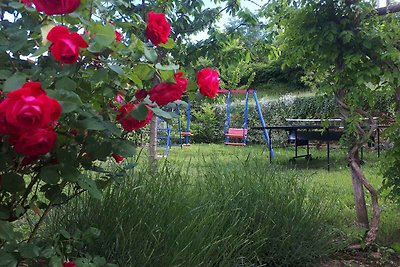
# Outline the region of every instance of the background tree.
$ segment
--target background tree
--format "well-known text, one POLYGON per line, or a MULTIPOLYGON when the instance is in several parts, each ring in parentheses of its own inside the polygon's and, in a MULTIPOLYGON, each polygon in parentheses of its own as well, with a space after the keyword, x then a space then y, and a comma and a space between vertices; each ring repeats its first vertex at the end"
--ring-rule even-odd
POLYGON ((334 95, 345 125, 345 134, 344 141, 348 149, 346 157, 352 176, 353 185, 358 225, 369 229, 365 241, 368 246, 375 240, 379 225, 380 209, 378 203, 378 193, 363 174, 359 153, 360 149, 377 129, 377 122, 373 117, 376 111, 371 108, 381 95, 393 94, 393 88, 398 87, 398 61, 399 51, 396 39, 391 33, 396 32, 398 27, 397 21, 393 16, 378 17, 373 5, 366 1, 277 1, 275 5, 276 9, 270 6, 270 10, 278 10, 271 23, 279 23, 280 30, 276 38, 276 43, 287 66, 295 66, 299 65, 307 71, 312 73, 321 81, 319 85, 319 93, 323 94, 334 95), (372 203, 372 218, 370 224, 368 217, 363 188, 370 192, 372 203))

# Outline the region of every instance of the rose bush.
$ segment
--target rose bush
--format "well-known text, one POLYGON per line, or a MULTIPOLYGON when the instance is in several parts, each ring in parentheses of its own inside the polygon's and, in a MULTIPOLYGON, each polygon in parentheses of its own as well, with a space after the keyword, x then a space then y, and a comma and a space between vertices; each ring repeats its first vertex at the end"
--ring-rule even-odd
POLYGON ((0 11, 7 16, 0 16, 0 59, 2 63, 0 70, 0 113, 0 263, 11 267, 20 264, 26 266, 46 265, 57 266, 108 266, 103 258, 85 254, 85 246, 80 244, 79 249, 63 249, 64 242, 70 242, 73 237, 60 230, 53 239, 44 239, 38 233, 47 215, 56 207, 85 192, 98 199, 102 198, 101 189, 122 178, 132 165, 124 162, 125 158, 134 156, 135 147, 132 141, 132 133, 148 124, 153 115, 169 118, 173 116, 160 108, 179 99, 187 92, 188 79, 183 77, 185 70, 174 63, 167 49, 173 49, 175 44, 171 34, 170 24, 164 13, 156 13, 146 6, 146 14, 133 13, 129 8, 129 19, 117 17, 119 13, 135 4, 121 1, 114 2, 66 0, 49 1, 43 0, 23 0, 19 3, 11 0, 0 1, 0 11), (26 221, 26 215, 31 213, 33 225, 30 231, 20 232, 15 221, 26 221), (83 38, 79 33, 90 33, 83 38), (104 162, 113 162, 112 167, 104 162))

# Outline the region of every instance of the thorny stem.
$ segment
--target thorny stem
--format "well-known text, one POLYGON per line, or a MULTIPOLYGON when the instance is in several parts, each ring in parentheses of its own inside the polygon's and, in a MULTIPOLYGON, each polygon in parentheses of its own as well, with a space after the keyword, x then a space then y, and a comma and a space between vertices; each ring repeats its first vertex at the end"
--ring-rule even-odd
POLYGON ((31 243, 34 237, 39 229, 45 218, 48 214, 52 208, 52 203, 51 201, 42 215, 39 220, 36 224, 28 239, 27 243, 31 243))

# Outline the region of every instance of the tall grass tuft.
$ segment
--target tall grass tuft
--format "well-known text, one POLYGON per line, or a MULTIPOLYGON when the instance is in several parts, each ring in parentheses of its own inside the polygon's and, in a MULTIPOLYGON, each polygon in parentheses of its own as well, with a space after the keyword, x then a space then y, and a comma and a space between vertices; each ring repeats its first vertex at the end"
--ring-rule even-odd
POLYGON ((322 194, 308 191, 304 183, 304 178, 292 171, 289 176, 287 169, 283 174, 269 165, 249 161, 226 163, 205 161, 194 169, 184 169, 170 163, 165 163, 156 174, 151 174, 146 170, 135 170, 122 186, 109 188, 102 202, 84 196, 53 213, 48 224, 49 232, 62 227, 68 230, 83 229, 92 226, 100 229, 102 234, 96 245, 88 248, 91 253, 104 256, 122 266, 158 266, 162 267, 179 266, 307 266, 317 258, 328 255, 334 248, 331 244, 335 234, 326 223, 329 213, 329 204, 323 200, 322 194))

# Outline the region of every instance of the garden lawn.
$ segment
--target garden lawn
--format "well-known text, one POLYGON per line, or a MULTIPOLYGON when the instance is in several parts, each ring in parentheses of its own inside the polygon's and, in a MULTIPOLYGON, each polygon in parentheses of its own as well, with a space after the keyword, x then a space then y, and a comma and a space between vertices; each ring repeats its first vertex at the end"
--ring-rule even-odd
MULTIPOLYGON (((158 171, 150 172, 146 167, 147 163, 143 154, 139 158, 138 166, 120 184, 107 189, 101 202, 84 195, 65 206, 52 212, 48 221, 46 232, 51 235, 60 228, 72 233, 90 227, 98 228, 101 233, 97 240, 80 252, 103 256, 121 266, 216 266, 220 267, 245 266, 310 266, 330 256, 350 244, 361 240, 363 233, 353 226, 354 210, 350 177, 343 158, 343 150, 332 149, 331 172, 326 171, 325 149, 312 150, 314 160, 308 162, 302 159, 289 163, 293 151, 289 149, 275 149, 276 159, 270 164, 265 146, 230 147, 222 145, 193 145, 189 147, 172 147, 168 158, 160 158, 158 171)), ((399 241, 398 232, 400 220, 398 207, 386 200, 382 200, 382 226, 379 238, 380 244, 389 246, 399 241)), ((367 175, 375 186, 379 186, 381 182, 376 154, 366 151, 364 167, 367 175)), ((121 164, 128 164, 133 160, 128 159, 121 164)))
MULTIPOLYGON (((297 159, 294 163, 291 159, 294 155, 294 147, 280 148, 275 148, 275 158, 271 165, 269 162, 269 153, 265 145, 252 145, 245 147, 238 147, 210 144, 202 144, 200 145, 192 145, 188 147, 175 147, 171 150, 167 161, 184 166, 197 166, 200 168, 214 168, 216 165, 215 160, 222 162, 226 166, 253 161, 261 162, 272 169, 288 175, 292 175, 294 169, 301 177, 304 177, 306 182, 310 188, 314 187, 321 189, 325 192, 325 197, 335 202, 334 208, 331 212, 345 231, 349 234, 357 234, 357 229, 353 227, 355 218, 354 200, 353 198, 351 177, 344 158, 345 150, 337 148, 331 148, 330 153, 330 171, 327 170, 327 164, 326 147, 314 148, 309 148, 313 158, 310 162, 302 158, 297 159)), ((386 246, 390 246, 396 243, 400 243, 400 206, 385 198, 385 192, 380 192, 381 217, 381 226, 378 241, 386 246)), ((380 171, 380 160, 384 160, 384 150, 379 159, 376 151, 372 149, 366 149, 364 152, 364 162, 363 169, 367 178, 374 185, 376 189, 380 189, 382 182, 382 177, 380 171)), ((299 148, 299 155, 305 154, 305 148, 299 148)), ((370 199, 367 193, 367 206, 370 207, 370 199)))

